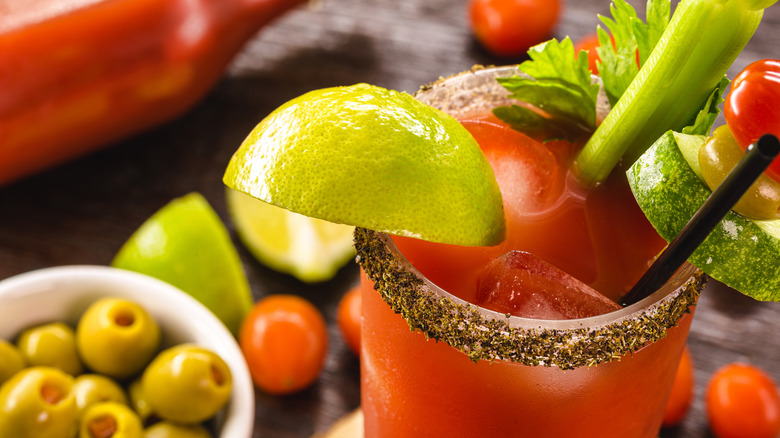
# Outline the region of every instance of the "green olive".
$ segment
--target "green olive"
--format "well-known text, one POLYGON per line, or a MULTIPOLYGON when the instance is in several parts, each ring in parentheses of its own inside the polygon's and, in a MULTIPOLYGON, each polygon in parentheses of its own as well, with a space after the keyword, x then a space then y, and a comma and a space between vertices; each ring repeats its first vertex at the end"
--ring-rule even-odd
MULTIPOLYGON (((740 160, 744 154, 726 124, 713 130, 713 136, 708 139, 699 151, 699 162, 703 178, 711 190, 715 189, 725 178, 730 171, 740 160)), ((763 173, 751 186, 734 207, 735 211, 750 219, 767 220, 780 219, 780 184, 763 173)))
POLYGON ((212 438, 212 435, 203 427, 199 425, 182 425, 165 421, 154 424, 154 425, 146 429, 144 437, 147 438, 212 438))
POLYGON ((140 378, 133 381, 128 388, 129 397, 130 395, 131 406, 145 424, 154 414, 150 405, 149 404, 143 391, 143 386, 140 378))
POLYGON ((69 438, 73 431, 77 415, 76 403, 72 391, 73 377, 56 368, 48 367, 31 367, 18 372, 0 388, 0 437, 27 438, 69 438))
POLYGON ((79 438, 143 438, 143 427, 140 419, 128 406, 114 402, 101 402, 92 405, 87 409, 82 418, 79 425, 79 438))
POLYGON ((73 376, 79 375, 84 370, 77 351, 74 332, 69 326, 59 322, 55 322, 34 327, 23 331, 16 342, 27 363, 31 366, 48 366, 57 368, 73 376))
POLYGON ((160 353, 145 370, 142 377, 143 392, 153 410, 161 419, 184 424, 192 424, 199 423, 215 415, 228 402, 232 384, 232 377, 228 366, 217 354, 198 346, 183 344, 168 349, 160 353))
POLYGON ((114 298, 103 298, 92 304, 82 316, 78 324, 76 333, 77 347, 86 365, 96 372, 118 379, 129 377, 140 372, 153 356, 159 346, 160 338, 160 328, 151 316, 140 306, 126 299, 114 298))
POLYGON ((96 374, 85 374, 76 378, 73 387, 73 391, 79 413, 83 414, 87 408, 96 403, 111 401, 127 405, 128 401, 125 392, 119 384, 107 377, 96 374))
POLYGON ((15 374, 23 369, 26 365, 25 361, 19 349, 14 345, 4 340, 0 339, 0 386, 15 374))

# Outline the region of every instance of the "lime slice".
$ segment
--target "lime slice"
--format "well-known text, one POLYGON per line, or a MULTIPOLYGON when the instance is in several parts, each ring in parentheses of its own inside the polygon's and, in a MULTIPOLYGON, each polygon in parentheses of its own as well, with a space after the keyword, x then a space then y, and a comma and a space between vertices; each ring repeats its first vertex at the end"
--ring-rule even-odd
POLYGON ((240 239, 258 261, 275 270, 292 275, 302 281, 309 283, 321 282, 331 279, 339 269, 355 256, 353 244, 353 227, 304 216, 272 205, 232 189, 226 189, 226 200, 228 209, 240 239))
POLYGON ((214 313, 236 335, 242 320, 253 303, 249 285, 236 250, 223 223, 207 201, 199 193, 191 193, 183 197, 175 199, 146 220, 122 247, 112 262, 112 266, 145 274, 166 281, 191 295, 214 313))
POLYGON ((453 118, 416 100, 410 95, 364 84, 311 91, 282 105, 256 126, 231 159, 223 179, 227 186, 287 210, 328 221, 438 242, 466 245, 493 245, 503 240, 505 224, 501 196, 492 170, 473 137, 453 118))

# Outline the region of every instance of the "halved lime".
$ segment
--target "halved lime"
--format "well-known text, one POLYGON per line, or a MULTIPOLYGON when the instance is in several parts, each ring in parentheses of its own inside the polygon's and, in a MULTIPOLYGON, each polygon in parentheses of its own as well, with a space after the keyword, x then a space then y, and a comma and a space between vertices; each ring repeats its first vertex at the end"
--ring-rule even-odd
POLYGON ((275 270, 292 275, 302 281, 310 283, 325 281, 333 277, 340 268, 355 256, 353 244, 353 227, 308 217, 271 205, 243 193, 228 188, 225 193, 228 209, 239 236, 243 243, 258 261, 275 270))
POLYGON ((242 320, 251 307, 253 300, 248 282, 242 267, 239 256, 224 225, 217 214, 203 196, 197 193, 191 193, 180 198, 175 199, 147 219, 122 247, 112 262, 112 266, 142 273, 166 281, 196 298, 216 315, 236 335, 242 320))
POLYGON ((339 223, 438 242, 466 245, 491 245, 502 241, 505 228, 501 196, 492 170, 473 137, 452 117, 420 102, 407 94, 365 84, 311 91, 282 105, 256 126, 231 159, 223 179, 227 186, 279 207, 308 216, 339 223))

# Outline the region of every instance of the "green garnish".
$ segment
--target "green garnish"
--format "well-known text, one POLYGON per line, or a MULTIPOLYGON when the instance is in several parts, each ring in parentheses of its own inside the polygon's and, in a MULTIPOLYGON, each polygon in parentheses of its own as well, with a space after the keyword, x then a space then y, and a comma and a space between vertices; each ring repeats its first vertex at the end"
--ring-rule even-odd
POLYGON ((579 154, 575 163, 584 182, 594 184, 604 180, 622 157, 631 163, 667 130, 679 131, 691 124, 712 95, 714 90, 722 81, 727 70, 755 32, 763 14, 763 8, 773 4, 775 0, 759 2, 746 0, 683 0, 678 5, 660 40, 639 73, 579 154))
MULTIPOLYGON (((686 132, 707 133, 714 121, 725 85, 725 73, 754 33, 765 9, 778 0, 681 0, 669 22, 669 0, 647 0, 647 25, 638 18, 634 9, 623 0, 615 0, 611 9, 612 19, 600 17, 614 37, 614 50, 607 31, 599 29, 601 63, 599 69, 603 84, 613 107, 576 158, 575 165, 583 182, 593 184, 603 181, 622 158, 632 162, 667 130, 681 131, 690 125, 686 132), (636 50, 638 50, 641 69, 636 68, 636 50)), ((565 66, 584 62, 582 52, 575 58, 574 51, 565 40, 556 47, 549 42, 530 51, 531 59, 520 65, 519 69, 533 77, 507 80, 502 83, 519 99, 535 95, 532 87, 546 88, 548 83, 561 83, 560 88, 580 89, 585 76, 579 67, 564 73, 536 78, 535 72, 555 72, 555 68, 541 64, 555 62, 565 66), (514 81, 524 84, 522 95, 515 91, 514 81), (537 51, 548 56, 538 56, 537 51)), ((514 127, 521 128, 523 124, 516 112, 500 109, 495 114, 514 127)), ((568 104, 595 107, 595 102, 580 96, 568 104)), ((589 115, 578 119, 573 123, 587 127, 592 126, 589 115)), ((553 118, 560 116, 545 109, 553 118)), ((568 111, 569 118, 578 112, 568 111)))
MULTIPOLYGON (((577 135, 583 134, 589 137, 597 127, 596 112, 598 85, 593 81, 585 52, 575 54, 573 42, 567 37, 560 42, 554 39, 533 47, 527 52, 531 60, 521 63, 518 68, 527 75, 497 79, 510 92, 510 96, 533 106, 516 105, 496 108, 493 113, 516 129, 535 137, 575 139, 577 135)), ((597 49, 601 60, 599 67, 602 83, 611 105, 617 102, 639 71, 636 54, 638 49, 642 62, 647 58, 669 22, 670 0, 651 0, 648 4, 648 24, 639 19, 634 8, 623 0, 616 0, 610 8, 613 19, 603 16, 599 17, 614 36, 614 48, 609 35, 601 26, 597 30, 601 46, 597 49)))
POLYGON ((532 60, 522 63, 518 68, 529 77, 517 76, 497 79, 511 93, 511 97, 532 105, 547 114, 543 115, 529 106, 514 105, 507 107, 499 107, 494 110, 495 115, 510 124, 513 128, 531 135, 541 135, 547 137, 563 137, 568 133, 580 131, 591 132, 596 128, 596 102, 599 86, 593 82, 588 67, 587 56, 574 57, 573 42, 568 37, 560 42, 554 39, 531 48, 528 53, 532 60))
POLYGON ((708 135, 719 113, 719 106, 724 100, 722 96, 725 89, 731 81, 724 76, 718 86, 712 92, 702 108, 691 125, 685 127, 680 131, 684 134, 695 135, 708 135))
POLYGON ((613 49, 609 33, 599 26, 597 32, 600 45, 597 49, 600 60, 598 67, 610 105, 614 106, 618 100, 624 93, 638 73, 637 56, 638 51, 640 64, 644 64, 669 23, 670 11, 670 0, 649 1, 647 5, 647 24, 639 19, 634 8, 623 0, 617 0, 609 7, 614 20, 604 16, 598 16, 614 37, 615 45, 613 49))

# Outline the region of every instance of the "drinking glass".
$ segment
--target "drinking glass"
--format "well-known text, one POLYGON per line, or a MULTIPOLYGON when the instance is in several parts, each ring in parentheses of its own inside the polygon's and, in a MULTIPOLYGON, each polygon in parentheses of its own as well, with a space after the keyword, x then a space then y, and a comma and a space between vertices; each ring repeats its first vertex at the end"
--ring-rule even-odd
MULTIPOLYGON (((361 275, 363 310, 361 366, 362 404, 366 437, 485 437, 502 436, 553 437, 657 437, 679 361, 687 338, 695 304, 706 278, 702 272, 686 263, 668 283, 638 303, 604 315, 574 320, 537 320, 502 314, 471 304, 438 287, 408 262, 388 234, 357 228, 355 236, 361 275)), ((458 118, 481 113, 510 102, 495 77, 517 74, 514 66, 475 70, 442 80, 418 92, 417 98, 458 118)))

